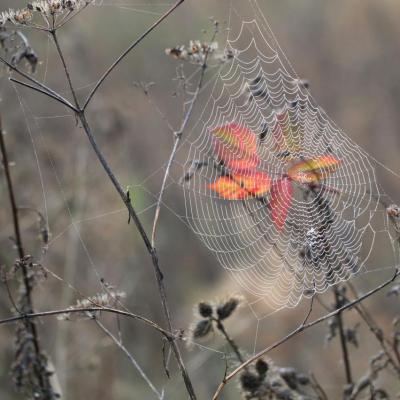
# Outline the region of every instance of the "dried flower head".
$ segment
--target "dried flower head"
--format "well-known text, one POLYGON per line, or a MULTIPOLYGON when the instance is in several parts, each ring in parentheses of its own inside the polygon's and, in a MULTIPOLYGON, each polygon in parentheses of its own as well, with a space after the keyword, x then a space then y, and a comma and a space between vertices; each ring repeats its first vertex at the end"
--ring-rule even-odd
POLYGON ((8 23, 15 25, 29 25, 32 21, 35 15, 39 15, 46 19, 59 16, 63 14, 67 14, 78 11, 96 0, 38 0, 29 2, 25 8, 17 9, 10 9, 7 11, 3 11, 0 15, 0 26, 4 25, 8 23))
MULTIPOLYGON (((122 299, 126 297, 125 292, 116 292, 112 290, 108 290, 105 292, 99 293, 91 297, 83 299, 78 299, 75 305, 68 308, 71 310, 78 310, 96 307, 108 307, 113 306, 122 299)), ((70 313, 59 314, 58 319, 61 320, 69 320, 72 314, 70 313)), ((85 315, 94 318, 94 313, 92 312, 86 312, 85 315)))
POLYGON ((231 316, 234 311, 236 310, 240 303, 241 299, 241 298, 237 296, 233 296, 227 300, 217 307, 217 313, 219 320, 223 320, 231 316))
POLYGON ((167 48, 165 51, 166 54, 178 60, 184 61, 188 62, 192 64, 202 64, 206 61, 206 57, 210 60, 218 61, 216 62, 221 63, 225 63, 233 59, 235 55, 235 51, 230 49, 226 49, 222 51, 218 51, 218 42, 215 41, 210 43, 197 40, 191 40, 188 45, 179 45, 171 48, 167 48))
POLYGON ((197 339, 202 338, 208 335, 212 330, 212 321, 209 319, 204 319, 197 322, 192 329, 192 335, 193 339, 197 339))

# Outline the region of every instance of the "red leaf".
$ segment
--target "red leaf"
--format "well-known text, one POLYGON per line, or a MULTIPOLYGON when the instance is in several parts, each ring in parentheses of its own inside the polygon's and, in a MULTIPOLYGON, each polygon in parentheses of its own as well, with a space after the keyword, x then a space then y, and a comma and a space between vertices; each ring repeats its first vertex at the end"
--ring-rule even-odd
POLYGON ((223 198, 227 200, 241 200, 253 197, 259 197, 264 195, 271 189, 271 179, 267 174, 260 172, 253 172, 253 173, 242 175, 234 174, 230 176, 223 176, 218 178, 215 182, 211 183, 208 187, 215 191, 223 198))
POLYGON ((225 166, 229 169, 231 173, 240 173, 246 171, 254 170, 259 164, 260 160, 257 151, 257 137, 253 132, 244 126, 239 125, 235 123, 232 123, 215 128, 212 132, 214 136, 214 151, 218 160, 222 161, 225 166))
POLYGON ((275 180, 272 184, 269 204, 271 211, 271 216, 277 230, 280 231, 282 230, 285 224, 290 207, 292 202, 293 194, 293 189, 292 182, 287 177, 275 180))

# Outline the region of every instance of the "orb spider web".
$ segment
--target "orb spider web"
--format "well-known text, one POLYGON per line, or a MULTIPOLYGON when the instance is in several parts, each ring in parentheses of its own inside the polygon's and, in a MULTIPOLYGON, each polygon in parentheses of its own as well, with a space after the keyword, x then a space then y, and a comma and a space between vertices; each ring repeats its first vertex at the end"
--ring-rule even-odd
POLYGON ((182 182, 184 192, 187 221, 194 231, 245 291, 256 298, 263 298, 272 309, 296 306, 303 296, 309 297, 366 270, 379 233, 384 232, 396 259, 395 240, 386 211, 389 202, 377 183, 374 159, 346 135, 327 115, 311 95, 308 82, 299 78, 277 42, 257 2, 249 0, 242 9, 251 12, 251 17, 243 17, 244 13, 231 7, 225 53, 232 56, 231 62, 222 67, 193 135, 187 141, 189 145, 182 182))

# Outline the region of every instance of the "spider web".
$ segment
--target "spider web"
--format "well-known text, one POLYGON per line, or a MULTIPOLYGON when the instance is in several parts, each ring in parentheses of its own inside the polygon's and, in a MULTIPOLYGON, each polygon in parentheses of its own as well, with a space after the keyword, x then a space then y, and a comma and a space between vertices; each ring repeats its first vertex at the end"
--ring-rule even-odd
MULTIPOLYGON (((388 204, 388 198, 379 187, 376 176, 376 161, 339 129, 312 97, 305 82, 298 77, 279 46, 256 1, 249 1, 239 10, 231 9, 226 48, 234 55, 233 61, 222 69, 213 88, 210 98, 190 139, 188 154, 183 169, 187 171, 193 168, 193 162, 200 166, 191 179, 183 184, 187 220, 192 229, 216 256, 219 262, 251 297, 265 302, 272 310, 296 306, 302 297, 324 292, 331 286, 368 270, 371 254, 377 242, 378 233, 384 232, 393 252, 395 237, 391 234, 385 208, 388 204), (262 201, 254 196, 233 200, 226 200, 211 187, 225 173, 215 165, 215 137, 211 132, 234 123, 237 130, 250 130, 258 142, 258 154, 261 160, 258 170, 270 176, 273 181, 285 176, 294 160, 310 160, 327 155, 340 161, 340 167, 312 188, 303 182, 294 184, 294 194, 282 190, 274 207, 289 210, 283 231, 274 224, 273 210, 268 205, 272 197, 271 193, 262 201), (243 17, 249 9, 251 16, 243 17)), ((242 155, 231 143, 223 143, 223 150, 230 155, 224 162, 228 164, 242 155)), ((248 179, 255 179, 258 172, 245 172, 248 179)))
MULTIPOLYGON (((248 295, 249 306, 258 322, 268 314, 266 310, 276 310, 297 305, 303 295, 311 296, 313 292, 322 292, 335 283, 372 272, 381 272, 385 267, 378 267, 372 256, 380 235, 390 244, 393 254, 392 270, 397 262, 394 247, 395 237, 390 230, 384 203, 388 199, 377 184, 375 160, 353 142, 334 124, 317 104, 296 74, 277 43, 256 2, 248 2, 243 8, 250 15, 243 20, 244 12, 231 6, 227 46, 235 55, 234 61, 223 66, 216 79, 211 79, 212 94, 201 115, 186 137, 180 150, 183 160, 174 162, 180 173, 170 178, 169 190, 178 185, 183 189, 186 206, 185 214, 181 213, 176 205, 163 203, 175 216, 191 227, 248 295), (253 131, 258 139, 267 127, 272 131, 277 121, 277 114, 283 110, 287 111, 287 118, 279 123, 280 129, 290 131, 289 139, 301 148, 295 152, 296 158, 307 159, 328 153, 341 160, 341 167, 327 178, 317 192, 304 199, 304 187, 297 187, 283 231, 278 232, 273 223, 269 209, 255 199, 227 201, 222 199, 208 187, 220 174, 214 167, 214 145, 211 130, 219 126, 234 122, 253 131), (190 182, 182 184, 180 179, 192 165, 194 159, 209 164, 196 173, 190 182), (319 206, 320 198, 328 203, 323 207, 319 206), (308 252, 307 257, 300 257, 301 251, 308 252), (324 237, 317 235, 324 228, 324 237)), ((56 224, 47 252, 66 239, 66 235, 71 232, 83 249, 92 271, 97 278, 101 276, 102 265, 93 254, 81 228, 94 221, 126 217, 125 209, 121 207, 77 216, 68 208, 68 197, 64 190, 66 185, 57 174, 57 165, 51 164, 51 168, 56 178, 56 188, 67 208, 69 223, 61 228, 56 224)), ((47 199, 49 190, 40 166, 52 156, 46 153, 41 160, 35 146, 47 148, 38 121, 67 117, 73 123, 73 116, 57 115, 37 116, 28 106, 19 88, 15 87, 26 115, 28 129, 37 162, 47 220, 47 199), (35 132, 39 135, 39 139, 33 137, 35 132)), ((274 179, 287 172, 288 165, 276 155, 274 138, 270 134, 260 143, 258 151, 262 161, 260 168, 274 179)), ((143 191, 149 195, 149 203, 138 208, 139 216, 152 211, 156 204, 158 192, 147 185, 155 175, 164 173, 166 164, 162 164, 140 183, 132 185, 132 192, 143 191)), ((94 4, 149 15, 163 14, 157 10, 166 8, 168 4, 150 4, 156 9, 140 8, 138 4, 105 1, 94 4)), ((49 268, 49 272, 76 293, 81 294, 70 275, 60 277, 49 268)), ((221 355, 220 350, 204 347, 210 353, 221 355)), ((283 205, 289 202, 289 197, 280 198, 283 205)), ((81 90, 88 89, 92 84, 82 85, 81 90)), ((46 264, 47 253, 40 260, 46 264)), ((258 325, 254 350, 257 344, 258 325)))

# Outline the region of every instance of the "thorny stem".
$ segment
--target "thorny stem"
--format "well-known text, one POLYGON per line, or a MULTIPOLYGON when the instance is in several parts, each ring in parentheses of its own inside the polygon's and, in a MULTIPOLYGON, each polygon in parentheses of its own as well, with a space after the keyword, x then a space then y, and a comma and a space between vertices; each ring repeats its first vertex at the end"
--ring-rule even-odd
POLYGON ((105 72, 98 81, 93 89, 88 96, 83 106, 84 111, 88 105, 97 91, 106 79, 110 74, 119 64, 132 50, 134 48, 149 34, 162 22, 180 6, 185 0, 179 0, 151 26, 144 32, 123 52, 112 64, 105 72))
MULTIPOLYGON (((339 333, 342 352, 343 358, 343 362, 345 369, 346 381, 349 386, 353 386, 353 383, 349 353, 345 334, 344 327, 342 312, 339 312, 336 317, 338 324, 339 333)), ((335 287, 334 290, 336 309, 341 308, 346 302, 339 290, 339 287, 335 287)))
POLYGON ((213 397, 213 400, 219 399, 218 398, 226 384, 230 381, 241 371, 249 365, 272 350, 280 346, 302 332, 328 319, 332 318, 345 311, 350 309, 361 302, 383 289, 393 282, 400 274, 400 270, 397 268, 393 277, 356 299, 331 312, 324 315, 317 319, 305 324, 304 323, 287 335, 248 359, 223 379, 223 380, 217 389, 213 397))
MULTIPOLYGON (((9 160, 4 138, 4 134, 2 126, 2 121, 0 115, 0 144, 2 159, 7 185, 12 212, 12 216, 15 236, 15 242, 17 249, 19 259, 19 263, 22 273, 22 279, 24 291, 25 302, 24 313, 33 313, 32 288, 32 284, 27 267, 24 261, 25 255, 19 221, 18 213, 18 209, 14 192, 9 165, 9 160)), ((39 342, 39 336, 34 322, 29 320, 24 320, 26 328, 32 337, 32 341, 34 349, 36 361, 39 364, 34 368, 34 372, 38 380, 40 388, 45 399, 52 399, 52 390, 49 382, 45 374, 47 373, 46 369, 42 367, 42 355, 39 342)))
MULTIPOLYGON (((173 146, 167 165, 159 195, 154 216, 152 232, 151 239, 152 246, 155 246, 156 233, 158 221, 161 209, 161 205, 164 194, 166 187, 167 181, 171 167, 176 155, 181 139, 186 128, 188 124, 203 84, 204 79, 207 68, 207 63, 209 55, 210 48, 208 48, 204 56, 204 60, 201 67, 200 77, 195 91, 190 102, 190 104, 185 114, 181 125, 179 131, 174 133, 174 142, 173 146)), ((214 33, 210 42, 210 44, 214 41, 216 36, 218 32, 218 26, 216 22, 214 33)))

